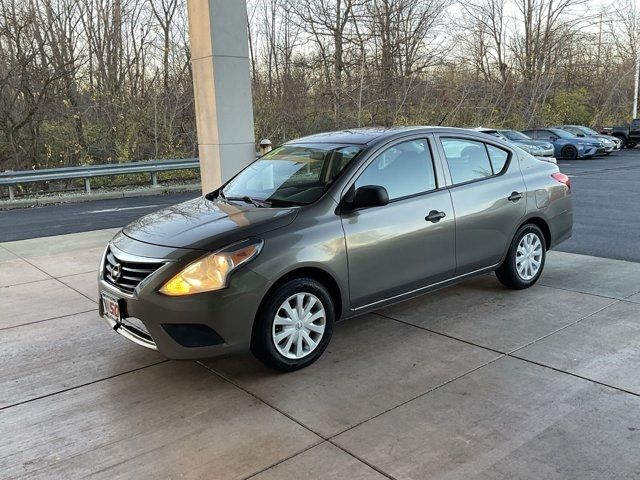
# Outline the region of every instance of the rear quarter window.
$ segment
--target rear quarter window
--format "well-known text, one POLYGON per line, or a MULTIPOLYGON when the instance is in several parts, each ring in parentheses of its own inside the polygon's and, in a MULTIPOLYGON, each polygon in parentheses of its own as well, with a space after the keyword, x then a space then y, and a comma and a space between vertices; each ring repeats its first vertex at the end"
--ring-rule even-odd
POLYGON ((487 148, 489 155, 494 174, 498 174, 502 172, 505 168, 509 157, 509 153, 501 148, 496 147, 492 145, 487 145, 487 148))

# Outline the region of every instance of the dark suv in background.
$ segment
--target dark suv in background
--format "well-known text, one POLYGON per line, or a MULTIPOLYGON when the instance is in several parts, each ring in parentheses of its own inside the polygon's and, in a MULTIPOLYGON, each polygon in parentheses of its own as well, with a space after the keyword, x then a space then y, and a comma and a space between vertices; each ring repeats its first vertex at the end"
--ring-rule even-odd
POLYGON ((623 148, 634 148, 640 141, 640 118, 638 118, 633 120, 629 126, 615 126, 610 129, 610 133, 607 128, 604 132, 620 139, 623 148))

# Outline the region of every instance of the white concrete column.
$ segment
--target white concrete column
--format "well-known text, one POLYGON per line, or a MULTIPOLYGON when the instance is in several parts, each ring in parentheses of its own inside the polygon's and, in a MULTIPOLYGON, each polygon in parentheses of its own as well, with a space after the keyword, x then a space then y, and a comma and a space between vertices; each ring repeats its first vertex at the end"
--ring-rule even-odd
POLYGON ((203 194, 215 189, 255 159, 254 130, 248 43, 246 0, 187 0, 188 13, 198 141, 203 194))

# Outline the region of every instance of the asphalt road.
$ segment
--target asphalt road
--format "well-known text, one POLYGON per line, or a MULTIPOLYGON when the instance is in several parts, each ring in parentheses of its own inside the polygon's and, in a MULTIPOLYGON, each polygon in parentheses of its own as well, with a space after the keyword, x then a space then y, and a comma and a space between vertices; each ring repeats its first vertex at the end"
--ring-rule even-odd
POLYGON ((0 242, 72 233, 109 228, 121 227, 146 214, 168 206, 194 198, 199 195, 199 191, 164 195, 99 200, 73 204, 63 204, 6 211, 0 211, 0 242))
POLYGON ((640 148, 632 150, 624 150, 610 155, 589 160, 576 160, 569 162, 559 161, 560 170, 571 177, 573 194, 574 212, 574 224, 573 237, 556 248, 561 251, 640 262, 640 148))
MULTIPOLYGON (((574 235, 570 240, 560 245, 557 249, 563 251, 640 262, 640 149, 620 151, 609 156, 588 160, 579 160, 559 163, 561 170, 571 177, 574 203, 574 235)), ((123 226, 136 218, 163 207, 193 198, 199 194, 194 192, 167 195, 95 201, 77 204, 60 205, 0 212, 0 242, 123 226)))

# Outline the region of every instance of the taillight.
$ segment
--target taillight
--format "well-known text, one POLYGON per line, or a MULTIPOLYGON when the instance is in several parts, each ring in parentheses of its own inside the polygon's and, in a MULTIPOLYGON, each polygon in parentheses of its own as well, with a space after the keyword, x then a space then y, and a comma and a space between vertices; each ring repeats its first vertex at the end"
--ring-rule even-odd
POLYGON ((550 175, 557 181, 565 185, 570 189, 571 187, 571 181, 569 177, 565 174, 561 172, 557 172, 550 175))

